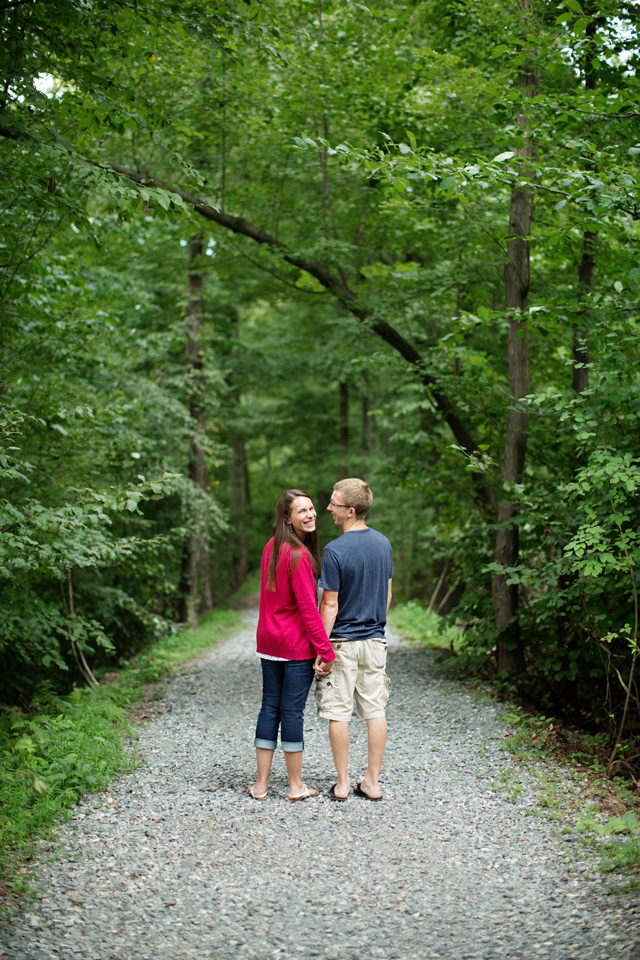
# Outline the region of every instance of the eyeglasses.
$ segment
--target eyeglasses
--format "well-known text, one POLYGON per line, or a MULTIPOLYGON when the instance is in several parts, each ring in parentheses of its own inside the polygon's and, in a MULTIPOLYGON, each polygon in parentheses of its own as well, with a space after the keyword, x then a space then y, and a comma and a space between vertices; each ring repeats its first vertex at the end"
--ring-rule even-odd
POLYGON ((334 501, 330 500, 328 505, 338 508, 350 508, 351 505, 341 504, 335 503, 334 501))

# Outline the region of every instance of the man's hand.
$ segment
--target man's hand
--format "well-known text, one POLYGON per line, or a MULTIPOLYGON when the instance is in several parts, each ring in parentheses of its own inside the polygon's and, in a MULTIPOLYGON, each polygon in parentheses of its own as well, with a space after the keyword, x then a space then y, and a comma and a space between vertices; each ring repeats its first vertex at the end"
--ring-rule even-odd
POLYGON ((314 663, 314 670, 317 675, 322 676, 327 676, 332 672, 333 666, 332 662, 325 662, 319 654, 314 663))

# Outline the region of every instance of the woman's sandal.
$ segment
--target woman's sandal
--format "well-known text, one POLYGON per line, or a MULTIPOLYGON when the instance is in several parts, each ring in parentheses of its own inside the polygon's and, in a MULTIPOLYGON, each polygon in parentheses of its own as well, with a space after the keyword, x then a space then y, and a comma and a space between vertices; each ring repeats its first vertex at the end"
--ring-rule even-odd
POLYGON ((318 795, 318 791, 309 788, 303 783, 304 791, 305 792, 297 796, 287 796, 286 799, 289 802, 295 802, 309 798, 318 795))
POLYGON ((254 785, 247 787, 247 791, 254 800, 263 800, 267 798, 268 791, 261 795, 254 793, 254 785))

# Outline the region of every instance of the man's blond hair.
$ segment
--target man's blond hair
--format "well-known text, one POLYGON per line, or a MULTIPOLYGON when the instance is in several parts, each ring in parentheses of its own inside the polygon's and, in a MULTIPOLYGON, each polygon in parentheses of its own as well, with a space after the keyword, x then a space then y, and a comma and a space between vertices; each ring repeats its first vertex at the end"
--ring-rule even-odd
POLYGON ((349 478, 338 481, 334 486, 334 490, 342 494, 345 506, 353 507, 356 511, 356 515, 357 519, 364 519, 371 507, 373 500, 373 494, 368 484, 363 480, 356 478, 349 478))

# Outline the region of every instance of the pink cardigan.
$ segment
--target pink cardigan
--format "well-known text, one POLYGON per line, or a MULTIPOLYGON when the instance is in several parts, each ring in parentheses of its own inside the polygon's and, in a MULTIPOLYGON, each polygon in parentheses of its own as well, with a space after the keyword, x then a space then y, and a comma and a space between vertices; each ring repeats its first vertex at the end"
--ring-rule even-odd
POLYGON ((335 660, 335 653, 329 641, 317 607, 317 592, 310 559, 306 551, 302 551, 296 571, 291 571, 291 546, 285 543, 281 549, 276 571, 276 591, 267 590, 268 568, 274 542, 272 537, 265 547, 262 558, 259 615, 257 631, 257 653, 273 657, 294 660, 313 659, 318 653, 326 662, 335 660))

